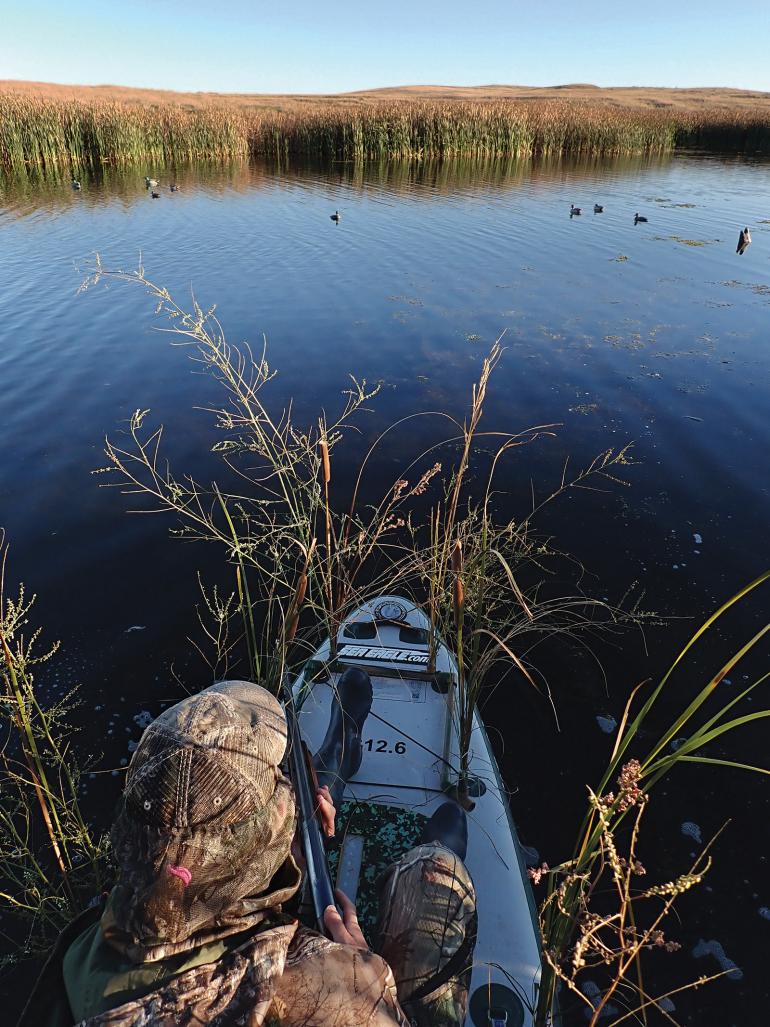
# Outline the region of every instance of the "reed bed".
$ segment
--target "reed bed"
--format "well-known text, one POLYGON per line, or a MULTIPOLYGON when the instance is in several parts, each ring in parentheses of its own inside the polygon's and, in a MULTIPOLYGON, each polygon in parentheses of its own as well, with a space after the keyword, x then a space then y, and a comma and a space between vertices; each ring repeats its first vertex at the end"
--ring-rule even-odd
POLYGON ((615 155, 670 151, 681 145, 736 152, 770 152, 770 115, 762 108, 684 110, 677 108, 620 108, 601 103, 545 101, 401 101, 351 105, 321 104, 293 112, 220 106, 189 108, 171 104, 140 106, 101 101, 66 101, 0 93, 0 165, 12 170, 54 167, 82 168, 143 161, 158 164, 248 156, 325 158, 334 160, 473 156, 478 157, 568 154, 615 155))

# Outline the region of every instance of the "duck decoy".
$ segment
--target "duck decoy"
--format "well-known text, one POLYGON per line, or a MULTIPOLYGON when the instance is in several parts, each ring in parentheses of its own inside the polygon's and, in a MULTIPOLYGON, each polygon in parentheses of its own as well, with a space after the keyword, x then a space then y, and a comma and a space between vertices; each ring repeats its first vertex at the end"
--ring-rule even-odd
POLYGON ((155 191, 156 190, 151 190, 151 197, 154 199, 160 198, 160 193, 155 191))
POLYGON ((593 208, 595 214, 600 214, 604 212, 604 206, 599 204, 595 203, 593 208))
POLYGON ((330 215, 331 220, 338 223, 341 219, 341 215, 339 211, 337 209, 334 214, 330 215))
POLYGON ((179 186, 176 184, 170 184, 170 188, 169 186, 171 192, 175 192, 179 191, 179 186))
POLYGON ((76 191, 81 190, 82 187, 80 182, 73 178, 71 181, 71 185, 72 189, 76 191))
POLYGON ((751 243, 752 241, 749 229, 750 228, 746 227, 740 232, 736 254, 742 255, 751 243))
POLYGON ((640 215, 636 212, 634 219, 634 224, 641 223, 648 223, 648 218, 640 215))
POLYGON ((158 180, 145 176, 146 189, 147 188, 149 189, 158 186, 158 180))
POLYGON ((575 205, 571 203, 570 216, 576 216, 582 214, 582 208, 574 206, 575 205))

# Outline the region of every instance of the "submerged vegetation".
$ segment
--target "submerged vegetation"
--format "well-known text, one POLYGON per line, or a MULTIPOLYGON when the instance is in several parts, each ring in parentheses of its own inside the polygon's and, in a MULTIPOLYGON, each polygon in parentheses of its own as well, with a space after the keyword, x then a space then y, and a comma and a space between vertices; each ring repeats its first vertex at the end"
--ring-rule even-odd
POLYGON ((516 156, 570 154, 616 155, 666 151, 689 146, 725 151, 762 152, 770 151, 770 118, 764 108, 625 108, 589 102, 488 100, 447 102, 408 100, 351 105, 323 104, 294 111, 216 106, 190 108, 169 104, 138 106, 114 102, 48 99, 0 93, 0 166, 13 170, 58 166, 77 169, 141 161, 170 164, 197 159, 257 156, 280 159, 291 156, 332 159, 407 158, 467 156, 516 156))

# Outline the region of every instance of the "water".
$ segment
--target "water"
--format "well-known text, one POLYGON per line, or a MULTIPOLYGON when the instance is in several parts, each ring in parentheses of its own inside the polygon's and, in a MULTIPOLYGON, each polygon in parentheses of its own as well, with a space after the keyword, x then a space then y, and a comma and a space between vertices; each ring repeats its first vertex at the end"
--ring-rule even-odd
MULTIPOLYGON (((613 743, 603 726, 620 721, 630 688, 645 678, 657 679, 699 621, 767 566, 770 355, 766 344, 770 296, 770 167, 743 159, 693 155, 639 160, 289 169, 242 165, 179 170, 180 192, 151 201, 142 182, 155 168, 108 174, 73 194, 66 179, 4 184, 0 200, 0 417, 4 430, 0 477, 0 520, 12 545, 8 576, 40 594, 35 618, 66 645, 54 671, 39 673, 51 695, 83 681, 83 747, 105 753, 104 767, 118 768, 141 729, 134 718, 208 681, 187 640, 196 630, 197 570, 222 577, 214 553, 168 541, 164 518, 126 514, 131 498, 99 487, 103 435, 117 437, 134 409, 150 407, 152 423, 164 423, 173 467, 207 481, 214 473, 210 419, 198 407, 217 401, 216 388, 155 331, 152 305, 141 290, 114 284, 75 294, 95 251, 107 267, 133 268, 141 255, 148 275, 184 301, 192 288, 202 305, 214 304, 231 341, 268 339, 277 406, 293 397, 300 421, 339 404, 348 373, 387 383, 364 427, 364 439, 400 416, 425 408, 462 414, 482 357, 501 334, 505 352, 486 406, 490 429, 555 423, 555 435, 517 453, 502 482, 510 509, 524 512, 559 481, 564 463, 584 467, 598 451, 632 442, 638 465, 627 470, 628 487, 607 483, 607 492, 571 492, 542 517, 540 528, 587 567, 586 591, 616 600, 634 583, 645 607, 673 618, 667 627, 619 636, 598 647, 608 682, 581 649, 559 646, 536 655, 553 688, 563 729, 557 734, 546 703, 520 682, 497 691, 487 706, 523 839, 551 863, 567 857, 584 797, 582 783, 595 781, 613 743), (755 241, 743 258, 734 254, 739 230, 749 224, 755 241), (569 219, 570 202, 583 206, 583 216, 569 219), (634 227, 635 210, 650 220, 634 227)), ((769 996, 762 954, 768 952, 767 785, 744 772, 694 766, 675 771, 648 812, 642 862, 671 877, 685 870, 699 843, 681 824, 697 825, 705 843, 729 816, 707 883, 681 900, 682 923, 668 926, 684 949, 661 960, 655 984, 672 985, 718 968, 713 940, 743 972, 675 1000, 679 1021, 713 1026, 765 1024, 769 996)), ((679 678, 674 705, 766 620, 766 597, 743 607, 679 678)), ((766 734, 754 728, 715 754, 765 763, 766 734)), ((121 778, 108 772, 87 781, 88 799, 104 818, 118 793, 121 778)), ((432 437, 430 423, 414 422, 387 450, 387 466, 432 437)))

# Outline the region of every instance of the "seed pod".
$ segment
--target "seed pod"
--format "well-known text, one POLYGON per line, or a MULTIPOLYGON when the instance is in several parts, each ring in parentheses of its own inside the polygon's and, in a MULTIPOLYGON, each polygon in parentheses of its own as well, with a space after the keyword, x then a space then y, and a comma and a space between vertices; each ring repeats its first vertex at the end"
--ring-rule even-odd
POLYGON ((292 642, 297 630, 299 622, 299 610, 298 610, 292 614, 291 614, 287 622, 285 635, 287 644, 292 642))
POLYGON ((331 477, 330 462, 328 444, 324 438, 319 441, 319 447, 321 451, 324 484, 329 484, 331 477))
POLYGON ((307 573, 303 571, 299 579, 295 592, 293 605, 298 611, 303 603, 306 595, 308 580, 307 573))
POLYGON ((458 538, 453 549, 451 557, 451 566, 452 572, 456 575, 462 574, 463 566, 462 547, 460 539, 458 538))
POLYGON ((463 562, 462 553, 462 548, 460 540, 458 539, 453 550, 451 558, 451 566, 454 578, 453 583, 453 600, 455 623, 457 630, 460 630, 462 624, 464 601, 464 589, 462 577, 463 562))

